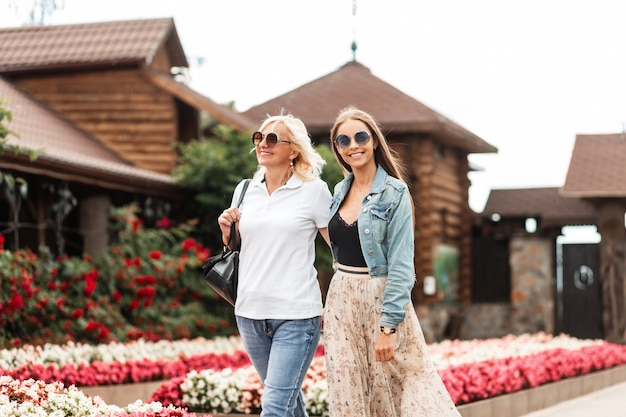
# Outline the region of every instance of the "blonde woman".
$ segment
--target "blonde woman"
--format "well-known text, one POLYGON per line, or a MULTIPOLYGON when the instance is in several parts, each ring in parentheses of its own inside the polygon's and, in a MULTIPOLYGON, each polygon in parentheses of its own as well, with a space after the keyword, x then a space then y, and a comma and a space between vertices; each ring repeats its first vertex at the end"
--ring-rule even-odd
POLYGON ((327 226, 331 197, 327 184, 318 177, 325 162, 313 148, 306 128, 302 121, 290 115, 279 115, 267 118, 252 136, 259 167, 250 183, 239 208, 234 207, 242 190, 242 183, 235 188, 232 205, 219 216, 218 221, 224 242, 228 242, 231 224, 236 221, 241 240, 238 293, 235 308, 235 316, 244 346, 264 385, 261 417, 307 416, 301 389, 302 384, 319 342, 322 307, 321 293, 314 264, 315 256, 315 239, 318 232, 328 241, 327 226))

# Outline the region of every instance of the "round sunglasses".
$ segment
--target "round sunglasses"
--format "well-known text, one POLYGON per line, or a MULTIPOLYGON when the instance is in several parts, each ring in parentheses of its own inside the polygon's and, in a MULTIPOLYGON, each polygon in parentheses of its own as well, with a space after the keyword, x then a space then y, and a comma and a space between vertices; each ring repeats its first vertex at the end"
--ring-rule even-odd
MULTIPOLYGON (((354 139, 357 145, 361 146, 367 144, 371 138, 371 134, 366 131, 359 131, 354 135, 354 139)), ((344 134, 339 134, 334 140, 337 147, 344 149, 349 147, 351 143, 352 139, 348 135, 344 134)))
POLYGON ((252 139, 251 137, 252 142, 255 146, 259 146, 264 138, 268 147, 273 147, 280 143, 291 143, 290 141, 284 140, 279 138, 278 135, 272 132, 265 135, 261 131, 257 131, 252 134, 252 139))

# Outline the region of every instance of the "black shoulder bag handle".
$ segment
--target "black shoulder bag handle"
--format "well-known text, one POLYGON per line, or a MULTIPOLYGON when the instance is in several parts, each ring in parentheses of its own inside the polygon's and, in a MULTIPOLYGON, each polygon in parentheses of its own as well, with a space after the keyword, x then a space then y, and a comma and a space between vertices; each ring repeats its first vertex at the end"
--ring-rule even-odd
MULTIPOLYGON (((230 235, 228 244, 232 244, 232 250, 239 252, 241 244, 241 240, 237 238, 236 228, 236 224, 234 221, 231 225, 230 235)), ((239 198, 236 206, 238 209, 242 202, 247 189, 251 179, 246 179, 243 185, 243 187, 239 198)))

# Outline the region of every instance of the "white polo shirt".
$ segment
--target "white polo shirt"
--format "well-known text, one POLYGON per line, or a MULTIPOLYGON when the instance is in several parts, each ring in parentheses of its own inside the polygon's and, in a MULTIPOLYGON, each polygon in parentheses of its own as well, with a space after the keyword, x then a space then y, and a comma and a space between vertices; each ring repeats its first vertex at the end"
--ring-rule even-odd
MULTIPOLYGON (((264 180, 260 178, 252 179, 240 207, 241 217, 239 226, 242 242, 240 256, 238 294, 234 314, 252 319, 302 319, 322 315, 321 294, 314 265, 315 255, 315 239, 319 228, 328 227, 331 197, 327 184, 320 179, 305 182, 293 175, 287 183, 269 195, 264 180)), ((236 204, 241 191, 241 183, 235 191, 232 206, 236 204)))

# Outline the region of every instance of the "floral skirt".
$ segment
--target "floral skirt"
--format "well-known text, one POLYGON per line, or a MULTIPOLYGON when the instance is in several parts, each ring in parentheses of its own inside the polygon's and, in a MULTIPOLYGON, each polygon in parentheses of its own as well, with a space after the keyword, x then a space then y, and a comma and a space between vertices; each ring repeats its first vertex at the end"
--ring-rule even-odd
POLYGON ((376 362, 374 348, 380 329, 381 307, 386 277, 372 278, 368 275, 367 268, 357 268, 340 265, 330 283, 324 311, 324 337, 330 417, 461 417, 458 412, 430 358, 429 351, 412 304, 406 307, 406 317, 397 329, 394 359, 387 362, 376 362))

